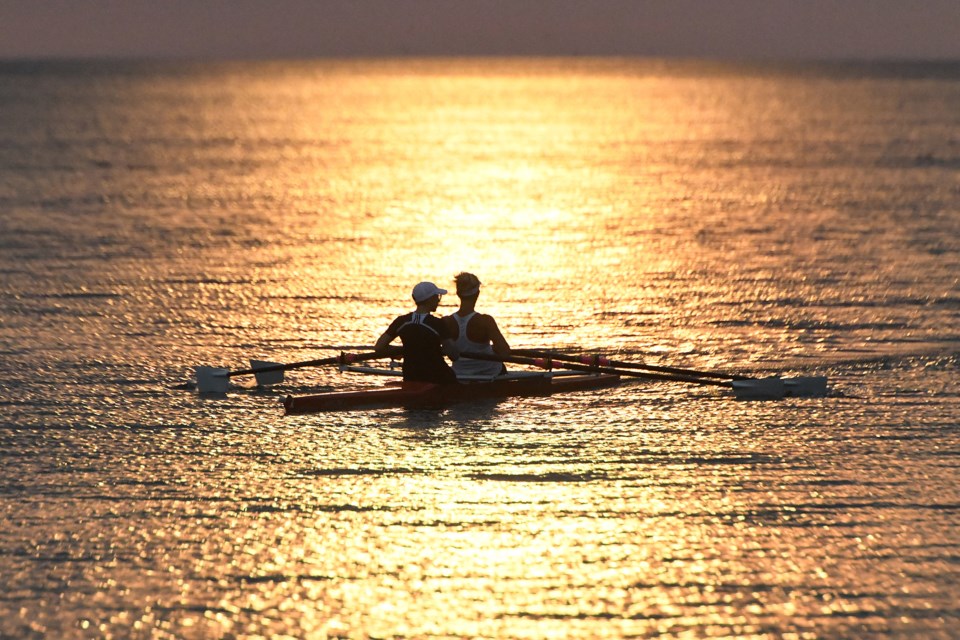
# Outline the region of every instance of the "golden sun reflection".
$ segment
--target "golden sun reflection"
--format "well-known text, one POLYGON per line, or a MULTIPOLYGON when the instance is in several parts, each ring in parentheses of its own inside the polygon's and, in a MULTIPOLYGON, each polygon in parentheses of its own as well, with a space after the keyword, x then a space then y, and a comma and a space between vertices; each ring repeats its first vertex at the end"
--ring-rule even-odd
MULTIPOLYGON (((960 94, 951 65, 749 68, 636 60, 402 60, 254 63, 11 62, 3 73, 0 160, 0 349, 5 367, 0 389, 6 477, 0 483, 1 638, 334 638, 911 637, 948 637, 957 626, 957 272, 956 114, 960 94), (411 286, 426 279, 448 288, 462 269, 484 282, 478 310, 493 314, 512 347, 611 355, 622 361, 763 375, 830 372, 840 383, 825 396, 741 402, 727 386, 634 378, 606 388, 416 410, 394 407, 283 417, 282 397, 387 384, 389 379, 323 365, 291 369, 282 382, 265 388, 231 377, 227 394, 200 394, 189 375, 206 363, 238 373, 253 358, 293 364, 365 348, 411 303, 411 286)), ((456 309, 456 295, 447 295, 438 313, 456 309)))

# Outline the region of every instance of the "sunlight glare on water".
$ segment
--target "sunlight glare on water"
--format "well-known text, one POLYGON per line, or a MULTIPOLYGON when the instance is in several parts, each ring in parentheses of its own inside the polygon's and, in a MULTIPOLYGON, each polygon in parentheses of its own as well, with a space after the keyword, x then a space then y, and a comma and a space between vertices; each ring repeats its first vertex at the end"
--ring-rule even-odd
MULTIPOLYGON (((334 62, 6 67, 0 89, 0 248, 0 352, 4 359, 0 565, 9 588, 0 599, 0 635, 25 638, 224 637, 854 637, 876 635, 948 637, 957 626, 957 276, 960 266, 956 136, 960 90, 953 75, 919 79, 884 68, 784 68, 629 60, 370 60, 334 62), (615 388, 429 410, 388 409, 282 417, 281 396, 383 384, 382 380, 325 368, 294 369, 271 390, 237 377, 226 396, 204 397, 184 388, 196 365, 243 368, 251 357, 289 363, 365 348, 410 304, 411 287, 423 279, 452 290, 456 272, 474 271, 484 283, 478 309, 493 314, 513 348, 553 348, 698 369, 831 376, 830 396, 737 403, 727 387, 631 380, 615 388)), ((439 313, 454 312, 458 299, 450 293, 439 313)))

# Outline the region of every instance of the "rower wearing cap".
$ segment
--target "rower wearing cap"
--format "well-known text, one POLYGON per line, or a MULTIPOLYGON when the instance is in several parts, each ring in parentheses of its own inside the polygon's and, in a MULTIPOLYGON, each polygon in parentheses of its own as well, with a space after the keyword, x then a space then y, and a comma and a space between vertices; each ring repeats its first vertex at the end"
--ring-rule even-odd
MULTIPOLYGON (((457 312, 442 319, 455 340, 459 352, 481 353, 505 357, 510 355, 510 347, 492 316, 475 312, 475 307, 479 296, 481 283, 475 274, 462 272, 455 277, 457 295, 460 299, 460 306, 457 312)), ((454 362, 453 369, 458 376, 467 376, 494 377, 505 372, 505 367, 501 362, 473 359, 462 357, 454 362)))
POLYGON ((413 288, 412 296, 416 306, 416 310, 395 319, 376 342, 375 351, 385 352, 387 346, 399 336, 403 346, 403 380, 448 384, 457 382, 456 375, 444 359, 444 354, 456 359, 458 353, 450 330, 446 322, 430 314, 438 308, 440 297, 448 292, 437 287, 433 282, 420 282, 413 288))

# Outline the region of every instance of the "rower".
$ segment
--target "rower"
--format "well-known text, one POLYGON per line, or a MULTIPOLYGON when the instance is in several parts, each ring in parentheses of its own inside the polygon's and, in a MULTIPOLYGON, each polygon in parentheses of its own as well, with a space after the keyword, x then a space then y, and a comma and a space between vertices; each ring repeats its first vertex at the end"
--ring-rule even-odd
POLYGON ((413 288, 412 296, 417 308, 413 312, 397 317, 376 342, 375 351, 379 353, 385 353, 389 344, 399 336, 403 347, 403 380, 435 383, 440 384, 457 384, 457 379, 455 373, 444 359, 444 354, 455 360, 459 353, 454 343, 453 336, 448 327, 441 319, 430 314, 438 308, 441 296, 448 292, 431 282, 420 282, 413 288))
MULTIPOLYGON (((480 353, 505 357, 510 355, 510 347, 492 316, 476 312, 475 307, 479 296, 481 283, 475 274, 462 272, 455 276, 457 296, 461 299, 458 311, 442 319, 455 339, 459 352, 480 353)), ((458 377, 495 377, 506 372, 506 367, 502 362, 464 358, 456 359, 452 366, 458 377)))

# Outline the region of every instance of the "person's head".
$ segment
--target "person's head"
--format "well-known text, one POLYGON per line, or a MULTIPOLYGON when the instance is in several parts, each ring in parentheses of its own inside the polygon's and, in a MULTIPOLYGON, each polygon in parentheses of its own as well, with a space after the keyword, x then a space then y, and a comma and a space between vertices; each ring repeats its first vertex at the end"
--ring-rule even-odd
POLYGON ((455 276, 456 290, 457 294, 461 299, 466 298, 476 298, 479 294, 481 283, 476 275, 466 272, 461 272, 455 276))
POLYGON ((413 289, 412 296, 418 308, 428 307, 431 311, 436 309, 439 304, 440 297, 448 292, 447 290, 441 289, 431 282, 426 281, 418 283, 413 289))

